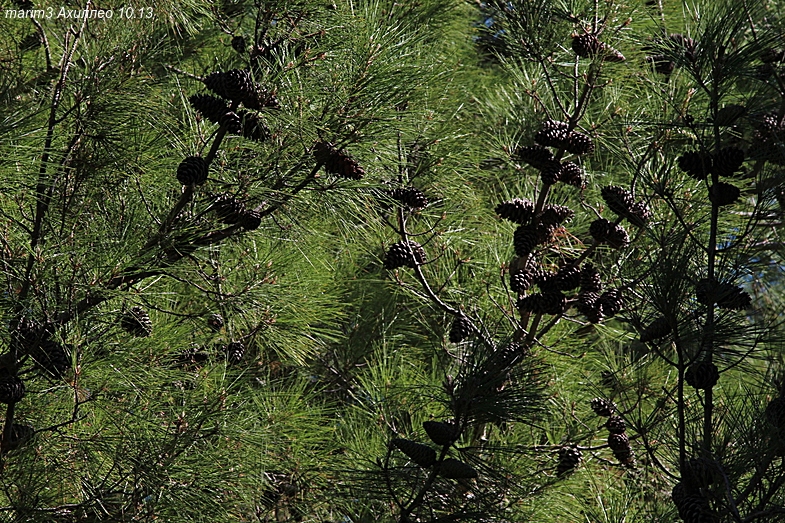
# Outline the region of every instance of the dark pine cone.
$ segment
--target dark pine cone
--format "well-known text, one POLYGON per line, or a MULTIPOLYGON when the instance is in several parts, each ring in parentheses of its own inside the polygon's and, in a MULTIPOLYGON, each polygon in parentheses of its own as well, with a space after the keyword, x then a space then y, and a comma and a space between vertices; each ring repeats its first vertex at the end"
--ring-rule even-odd
POLYGON ((221 330, 225 324, 224 318, 219 314, 211 314, 207 320, 207 324, 209 328, 215 332, 217 332, 221 330))
POLYGON ((605 426, 611 434, 621 434, 625 432, 626 428, 626 423, 622 417, 613 415, 612 417, 611 415, 605 424, 605 426))
POLYGON ((222 115, 219 123, 228 133, 233 134, 241 134, 243 129, 242 123, 239 115, 231 111, 229 111, 222 115))
POLYGON ((523 257, 528 256, 534 249, 539 242, 538 241, 537 226, 529 224, 531 225, 520 225, 514 232, 513 243, 516 254, 523 257))
POLYGON ((562 172, 562 166, 558 161, 554 161, 551 165, 544 167, 540 172, 542 182, 546 185, 553 185, 559 181, 560 181, 562 172))
POLYGON ((751 304, 751 298, 749 294, 741 288, 726 282, 719 282, 705 278, 699 280, 696 286, 696 296, 698 301, 705 305, 710 306, 716 303, 718 307, 730 310, 746 310, 751 304))
POLYGON ((246 211, 244 204, 233 196, 227 193, 219 194, 214 201, 212 208, 215 212, 219 220, 226 224, 231 225, 237 224, 241 221, 242 217, 246 211))
POLYGON ((609 209, 620 217, 625 218, 630 215, 632 207, 635 203, 632 194, 628 191, 618 186, 606 186, 601 189, 602 197, 609 209))
POLYGON ((574 211, 567 206, 557 205, 546 205, 541 213, 537 217, 537 222, 547 226, 555 226, 570 220, 574 217, 574 211))
POLYGON ((727 147, 722 149, 715 154, 713 164, 713 171, 721 176, 733 176, 734 173, 740 170, 745 158, 745 153, 741 149, 734 147, 727 147))
POLYGON ((513 198, 515 199, 498 204, 495 209, 496 214, 503 218, 518 224, 526 224, 533 218, 534 204, 529 199, 525 199, 513 198))
POLYGON ((417 210, 425 208, 429 204, 427 197, 418 189, 414 187, 408 187, 406 188, 398 188, 391 190, 389 194, 392 199, 399 202, 410 209, 417 210))
POLYGON ((24 445, 31 440, 35 433, 34 427, 30 425, 13 423, 11 428, 10 441, 4 442, 7 450, 14 450, 24 445))
POLYGON ((629 451, 630 449, 629 440, 628 436, 624 433, 610 433, 608 439, 608 444, 612 451, 616 452, 629 451))
POLYGON ((718 182, 710 187, 709 192, 709 197, 710 201, 718 206, 725 206, 733 204, 740 196, 740 190, 735 186, 731 184, 723 182, 718 182))
POLYGON ((690 458, 686 464, 685 470, 681 471, 682 480, 687 487, 693 489, 705 488, 716 482, 715 471, 718 469, 713 461, 704 457, 690 458))
POLYGON ((539 283, 539 286, 542 291, 568 291, 573 290, 579 287, 581 278, 581 269, 576 266, 565 266, 556 273, 549 276, 539 283))
POLYGON ((248 98, 254 97, 256 89, 249 70, 234 69, 226 72, 216 72, 212 73, 203 79, 205 86, 219 96, 234 101, 241 102, 248 98))
POLYGON ((240 134, 247 139, 259 142, 264 142, 270 138, 270 131, 262 119, 257 115, 248 111, 239 111, 237 115, 240 125, 238 131, 230 131, 236 134, 240 134))
POLYGON ((775 398, 769 402, 765 410, 765 416, 767 420, 771 425, 780 430, 785 429, 785 397, 780 396, 780 397, 775 398))
POLYGON ((431 440, 436 444, 441 446, 450 445, 457 440, 460 434, 457 425, 451 422, 425 421, 427 422, 423 422, 423 427, 431 440))
POLYGON ((719 374, 717 366, 710 362, 704 361, 697 361, 690 365, 686 371, 684 377, 685 381, 691 386, 700 390, 707 390, 713 387, 717 382, 719 378, 719 374))
POLYGON ((134 306, 123 315, 120 320, 120 326, 127 332, 137 337, 146 337, 151 335, 152 331, 152 322, 147 312, 141 306, 134 306))
MULTIPOLYGON (((720 519, 716 513, 711 508, 707 499, 697 490, 693 490, 685 488, 677 493, 675 487, 671 497, 678 510, 680 518, 686 523, 719 523, 720 519)), ((681 483, 676 486, 682 485, 681 483)))
POLYGON ((521 293, 527 290, 536 283, 541 283, 546 277, 546 273, 533 264, 528 264, 523 268, 521 268, 514 272, 511 272, 510 279, 510 287, 513 292, 521 293))
POLYGON ((409 240, 408 245, 404 242, 399 242, 392 245, 386 253, 384 263, 384 267, 389 270, 401 267, 408 267, 413 268, 426 262, 426 256, 422 247, 419 243, 409 240))
POLYGON ((471 324, 468 318, 462 314, 459 314, 454 320, 450 328, 449 337, 450 342, 455 343, 461 342, 468 338, 472 333, 472 329, 471 324))
POLYGON ((665 337, 671 333, 672 327, 669 321, 664 317, 657 317, 650 325, 645 328, 640 337, 640 341, 645 343, 658 340, 665 337))
POLYGON ((644 202, 637 202, 632 205, 629 213, 626 217, 629 223, 640 228, 644 227, 651 217, 651 212, 644 202))
POLYGON ((562 476, 575 470, 578 466, 582 455, 580 451, 577 447, 571 446, 569 447, 562 447, 558 453, 558 459, 559 459, 556 470, 558 476, 562 476))
POLYGON ((607 399, 601 398, 595 398, 591 400, 590 405, 593 411, 599 416, 608 417, 612 416, 616 409, 616 405, 611 401, 607 399))
POLYGON ((592 34, 585 34, 581 35, 576 35, 572 37, 571 48, 579 56, 583 58, 588 58, 593 56, 599 52, 603 48, 604 44, 600 42, 596 35, 592 34))
POLYGON ((447 458, 439 465, 439 475, 445 478, 452 479, 470 479, 478 477, 478 472, 471 466, 461 461, 454 458, 447 458))
POLYGON ((267 108, 278 108, 280 104, 274 92, 262 88, 255 84, 254 86, 254 90, 241 101, 246 108, 256 110, 261 110, 267 108))
POLYGON ((240 216, 239 223, 242 228, 246 230, 255 230, 259 228, 261 224, 261 215, 258 211, 252 210, 245 210, 240 216))
POLYGON ((323 164, 326 172, 332 174, 345 178, 357 180, 363 178, 365 172, 356 160, 346 153, 335 148, 332 143, 324 142, 316 142, 314 150, 314 154, 317 161, 323 164))
POLYGON ((586 316, 593 323, 598 323, 603 319, 601 310, 597 310, 596 304, 599 298, 599 294, 595 292, 588 292, 580 291, 578 294, 578 298, 575 305, 578 312, 586 316), (592 321, 592 317, 597 319, 592 321))
POLYGON ((240 362, 243 358, 245 354, 246 349, 243 343, 239 341, 231 341, 226 347, 225 353, 227 361, 231 364, 236 364, 240 362))
POLYGON ((516 154, 519 159, 538 170, 543 170, 553 166, 554 164, 558 166, 559 162, 555 160, 551 151, 544 147, 537 145, 532 146, 525 146, 517 149, 516 154))
POLYGON ((244 37, 240 35, 235 35, 231 41, 231 45, 234 50, 239 53, 244 54, 246 50, 246 42, 244 37))
POLYGON ((38 366, 46 372, 58 378, 62 377, 67 370, 71 367, 71 359, 66 352, 64 346, 52 340, 47 340, 40 345, 34 352, 32 356, 38 366))
POLYGON ((612 289, 603 293, 596 302, 596 306, 601 307, 603 315, 608 318, 613 317, 621 311, 623 304, 623 297, 620 289, 612 289))
POLYGON ((16 376, 4 376, 0 378, 0 403, 11 404, 19 401, 25 396, 25 387, 23 382, 16 376))
POLYGON ((563 146, 564 149, 572 154, 579 155, 591 154, 596 149, 593 140, 587 135, 574 131, 567 134, 563 146))
POLYGON ((406 439, 394 438, 391 443, 414 462, 421 467, 430 467, 436 462, 437 456, 435 450, 428 446, 406 439))
POLYGON ((191 105, 202 117, 215 124, 221 124, 226 114, 231 112, 230 109, 222 99, 210 95, 200 94, 195 94, 189 97, 189 101, 191 105))
POLYGON ((546 292, 542 293, 534 294, 519 299, 516 306, 522 311, 538 314, 548 314, 555 315, 562 314, 566 309, 566 297, 560 292, 546 292))
POLYGON ((603 218, 599 218, 591 223, 589 231, 592 237, 599 243, 606 243, 611 247, 617 249, 621 249, 629 246, 630 242, 627 232, 619 225, 611 222, 603 218))
POLYGON ((583 188, 583 174, 581 168, 575 163, 567 161, 567 162, 562 163, 558 178, 560 182, 580 188, 583 188))
POLYGON ((177 180, 183 185, 200 185, 204 184, 208 176, 208 165, 203 158, 196 156, 191 156, 184 159, 179 165, 177 169, 177 180))
POLYGON ((649 63, 653 64, 654 68, 656 72, 663 75, 668 76, 672 73, 676 66, 676 64, 672 61, 665 55, 649 55, 651 56, 646 56, 645 60, 649 63))
POLYGON ((583 293, 589 292, 594 293, 599 293, 602 289, 602 284, 599 272, 589 262, 583 265, 581 272, 580 291, 583 293))
POLYGON ((536 133, 534 138, 535 142, 543 146, 552 147, 563 149, 569 132, 569 126, 567 123, 551 120, 549 120, 543 123, 541 130, 536 133))

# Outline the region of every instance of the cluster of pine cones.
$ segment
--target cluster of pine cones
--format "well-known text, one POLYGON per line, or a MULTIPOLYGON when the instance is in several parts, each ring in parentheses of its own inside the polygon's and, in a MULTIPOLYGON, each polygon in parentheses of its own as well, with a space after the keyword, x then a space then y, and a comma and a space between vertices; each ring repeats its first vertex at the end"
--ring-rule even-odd
MULTIPOLYGON (((473 479, 478 477, 478 471, 471 466, 455 458, 446 458, 439 461, 437 451, 429 445, 416 442, 412 440, 400 438, 396 438, 391 441, 390 447, 397 449, 405 455, 416 465, 423 468, 435 467, 439 477, 448 479, 465 480, 473 479)), ((431 441, 442 448, 451 446, 460 437, 460 429, 454 422, 427 421, 423 423, 423 427, 431 441)))
POLYGON ((629 438, 626 432, 626 423, 622 417, 616 414, 616 407, 614 403, 609 400, 602 398, 593 398, 590 403, 592 410, 599 416, 609 418, 603 426, 609 431, 608 444, 613 453, 615 458, 622 464, 628 466, 633 466, 635 462, 633 452, 629 442, 629 438))

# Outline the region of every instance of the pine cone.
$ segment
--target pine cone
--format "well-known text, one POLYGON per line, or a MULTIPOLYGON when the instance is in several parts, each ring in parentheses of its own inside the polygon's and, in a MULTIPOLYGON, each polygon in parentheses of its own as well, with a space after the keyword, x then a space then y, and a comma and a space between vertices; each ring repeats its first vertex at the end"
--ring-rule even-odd
POLYGON ((640 337, 640 341, 644 343, 658 340, 667 336, 672 332, 672 327, 669 321, 664 317, 657 317, 650 325, 645 328, 640 337))
POLYGON ((548 120, 543 123, 541 130, 536 133, 534 138, 535 142, 543 146, 552 147, 563 149, 569 132, 569 125, 566 123, 552 120, 548 120))
POLYGON ((3 443, 7 450, 14 450, 20 448, 32 439, 35 433, 35 430, 33 426, 24 424, 13 423, 11 429, 9 441, 3 443))
POLYGON ((0 378, 0 403, 10 404, 19 402, 25 395, 25 387, 23 381, 16 376, 4 376, 0 378))
POLYGON ((768 422, 774 427, 779 430, 785 430, 785 397, 781 396, 771 400, 768 404, 765 410, 765 416, 768 422))
POLYGON ((233 196, 227 193, 222 193, 216 197, 212 206, 219 220, 226 224, 231 225, 238 224, 241 220, 246 211, 244 204, 233 196))
POLYGON ((539 215, 537 215, 537 223, 547 226, 555 226, 570 220, 574 217, 574 211, 567 206, 557 205, 546 205, 539 215))
POLYGON ((315 158, 323 165, 326 172, 344 178, 358 180, 364 176, 365 172, 356 160, 346 153, 335 148, 331 143, 325 142, 316 142, 314 152, 315 158))
POLYGON ((222 115, 219 124, 225 129, 227 133, 237 135, 241 134, 243 130, 243 126, 240 117, 236 112, 228 111, 222 115))
POLYGON ((189 97, 189 102, 197 111, 202 117, 215 124, 221 124, 223 119, 226 114, 231 112, 230 109, 222 99, 210 95, 200 94, 195 94, 189 97))
POLYGON ((655 55, 646 56, 645 61, 653 65, 656 72, 663 75, 668 76, 675 70, 676 64, 664 55, 659 54, 655 55))
POLYGON ((698 302, 708 306, 716 304, 721 308, 731 310, 743 310, 748 308, 751 304, 751 296, 741 288, 725 282, 720 282, 706 278, 701 278, 696 285, 696 295, 698 302))
POLYGON ((685 464, 685 469, 681 471, 682 480, 687 490, 696 490, 700 488, 705 488, 716 482, 716 477, 717 465, 711 460, 704 457, 690 458, 685 464))
POLYGON ((619 225, 611 222, 603 218, 599 218, 591 223, 589 232, 594 239, 600 243, 607 243, 611 248, 618 249, 626 248, 630 244, 630 240, 626 231, 619 225))
POLYGON ((606 186, 601 189, 602 197, 609 209, 620 217, 625 218, 629 216, 633 206, 635 203, 633 196, 626 190, 618 186, 606 186))
POLYGON ((626 423, 624 419, 619 416, 612 415, 614 416, 610 416, 605 425, 608 431, 612 434, 620 434, 625 433, 626 429, 626 423))
POLYGON ((583 265, 581 272, 580 291, 583 293, 600 293, 602 289, 602 282, 598 271, 589 262, 583 265))
POLYGON ((608 318, 612 317, 619 313, 623 306, 623 297, 620 289, 611 289, 611 290, 604 292, 599 298, 596 303, 597 306, 601 306, 603 315, 608 318))
POLYGON ((64 346, 52 340, 47 340, 40 345, 32 354, 32 358, 41 369, 57 378, 61 378, 68 369, 71 368, 71 359, 66 352, 64 346))
POLYGON ((418 265, 422 265, 426 260, 426 256, 422 247, 419 243, 409 240, 408 245, 404 242, 399 242, 392 245, 389 249, 385 256, 384 267, 389 270, 401 267, 408 267, 413 268, 418 265))
POLYGON ((413 210, 417 210, 425 208, 429 203, 427 198, 419 189, 412 187, 406 188, 397 188, 390 191, 390 197, 407 207, 413 210))
POLYGON ((462 314, 459 314, 454 320, 450 328, 449 337, 450 342, 455 343, 461 342, 468 338, 473 333, 471 324, 468 318, 462 314))
POLYGON ((600 42, 596 35, 592 34, 585 34, 581 35, 576 35, 572 37, 571 48, 580 57, 585 58, 589 58, 594 56, 603 48, 604 44, 600 42))
POLYGON ((608 439, 608 444, 612 451, 617 452, 622 452, 630 450, 629 440, 628 436, 624 433, 610 433, 608 439))
POLYGON ((562 172, 562 166, 558 161, 554 161, 551 165, 543 168, 540 172, 540 176, 543 184, 548 186, 556 184, 560 179, 562 172))
POLYGON ((645 227, 652 214, 644 202, 637 202, 632 205, 629 213, 626 217, 629 223, 637 227, 641 228, 645 227))
POLYGON ((469 465, 454 458, 447 458, 439 465, 439 475, 448 479, 470 479, 479 477, 477 471, 469 465))
POLYGON ((390 442, 414 462, 421 467, 430 467, 436 462, 437 456, 435 450, 428 446, 407 439, 395 438, 390 442))
POLYGON ((220 331, 224 327, 225 323, 224 318, 219 314, 211 314, 207 320, 207 324, 209 328, 215 332, 220 331))
POLYGON ((231 364, 236 364, 243 360, 246 350, 246 349, 243 343, 239 341, 232 341, 226 346, 225 353, 227 361, 231 364))
POLYGON ((535 145, 533 146, 525 146, 517 149, 516 154, 518 158, 538 170, 543 170, 552 167, 554 164, 558 166, 559 162, 555 160, 553 155, 550 150, 541 146, 535 145))
MULTIPOLYGON (((714 122, 721 126, 731 126, 740 118, 746 115, 747 109, 745 106, 737 104, 729 104, 718 111, 714 122)), ((743 152, 742 154, 742 161, 743 159, 743 152)))
POLYGON ((591 400, 590 405, 593 411, 599 416, 608 417, 612 416, 616 409, 616 405, 611 401, 607 399, 601 398, 595 398, 591 400))
POLYGON ((513 243, 516 254, 523 257, 528 256, 534 249, 539 242, 538 239, 537 227, 534 225, 528 224, 530 225, 521 225, 514 230, 513 243))
POLYGON ((575 163, 567 161, 562 163, 558 178, 560 182, 580 188, 583 188, 583 174, 581 168, 575 163))
POLYGON ((246 42, 244 37, 240 35, 235 35, 231 41, 231 46, 235 51, 239 53, 244 54, 246 50, 246 42))
POLYGON ((256 87, 248 70, 235 69, 224 72, 216 72, 212 73, 203 79, 205 86, 220 97, 234 101, 241 102, 248 98, 254 98, 256 87))
POLYGON ((579 287, 581 278, 581 271, 579 267, 573 266, 565 266, 556 273, 551 275, 539 282, 539 287, 543 292, 550 291, 568 291, 573 290, 579 287))
POLYGON ((566 297, 560 292, 543 292, 545 293, 534 294, 521 298, 517 302, 518 309, 525 312, 529 312, 537 314, 543 314, 558 315, 563 313, 566 309, 566 297))
POLYGON ((534 203, 527 199, 523 199, 515 198, 514 199, 498 204, 495 209, 496 214, 505 219, 522 225, 530 222, 534 215, 534 203))
POLYGON ((731 184, 723 182, 718 182, 710 187, 709 192, 709 197, 710 201, 718 206, 725 206, 733 204, 740 196, 740 190, 735 186, 731 184))
POLYGON ((179 165, 177 169, 177 180, 183 185, 200 185, 204 184, 208 177, 208 165, 203 158, 196 156, 191 156, 184 159, 179 165))
POLYGON ((261 118, 257 115, 248 111, 239 111, 237 114, 239 125, 239 129, 236 131, 230 131, 236 134, 240 134, 247 139, 259 142, 263 142, 269 139, 271 134, 269 129, 261 118))
POLYGON ((717 366, 710 362, 704 361, 698 361, 691 364, 687 369, 685 373, 684 378, 687 384, 699 390, 707 390, 713 388, 716 384, 719 378, 719 374, 717 366))
POLYGON ((457 440, 460 434, 457 426, 451 422, 425 421, 427 422, 423 422, 423 427, 431 440, 436 444, 443 446, 450 445, 457 440))
POLYGON ((558 462, 556 472, 558 476, 562 476, 575 470, 579 465, 582 454, 578 448, 574 446, 570 446, 566 447, 562 447, 558 452, 558 462))
POLYGON ((252 210, 245 210, 240 216, 239 223, 242 228, 246 230, 255 230, 259 228, 261 224, 261 215, 258 211, 252 210))
POLYGON ((568 152, 577 155, 591 154, 596 149, 593 141, 588 135, 573 131, 568 133, 565 139, 563 148, 568 152))
POLYGON ((147 312, 141 306, 134 306, 123 315, 120 320, 120 326, 127 332, 137 337, 146 337, 151 335, 152 331, 152 322, 147 312))

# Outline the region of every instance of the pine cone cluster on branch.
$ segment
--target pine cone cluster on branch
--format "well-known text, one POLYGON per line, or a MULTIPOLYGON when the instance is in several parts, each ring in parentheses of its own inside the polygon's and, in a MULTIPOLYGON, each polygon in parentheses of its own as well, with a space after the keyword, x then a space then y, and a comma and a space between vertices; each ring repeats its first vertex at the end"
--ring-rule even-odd
POLYGON ((325 172, 344 178, 356 180, 362 179, 365 174, 364 170, 355 159, 343 151, 335 148, 332 143, 320 141, 315 144, 314 149, 314 155, 317 161, 324 166, 325 172))

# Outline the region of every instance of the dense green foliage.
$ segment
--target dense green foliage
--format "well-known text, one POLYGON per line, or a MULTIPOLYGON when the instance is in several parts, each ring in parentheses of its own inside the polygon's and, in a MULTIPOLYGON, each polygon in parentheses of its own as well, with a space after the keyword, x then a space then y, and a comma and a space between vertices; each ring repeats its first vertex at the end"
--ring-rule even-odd
POLYGON ((785 521, 785 371, 783 365, 781 225, 785 203, 785 54, 780 2, 728 0, 680 4, 528 0, 473 3, 451 0, 161 2, 153 6, 116 6, 111 18, 58 18, 59 4, 19 2, 0 11, 0 400, 4 405, 0 458, 0 520, 18 522, 158 521, 501 522, 785 521))

